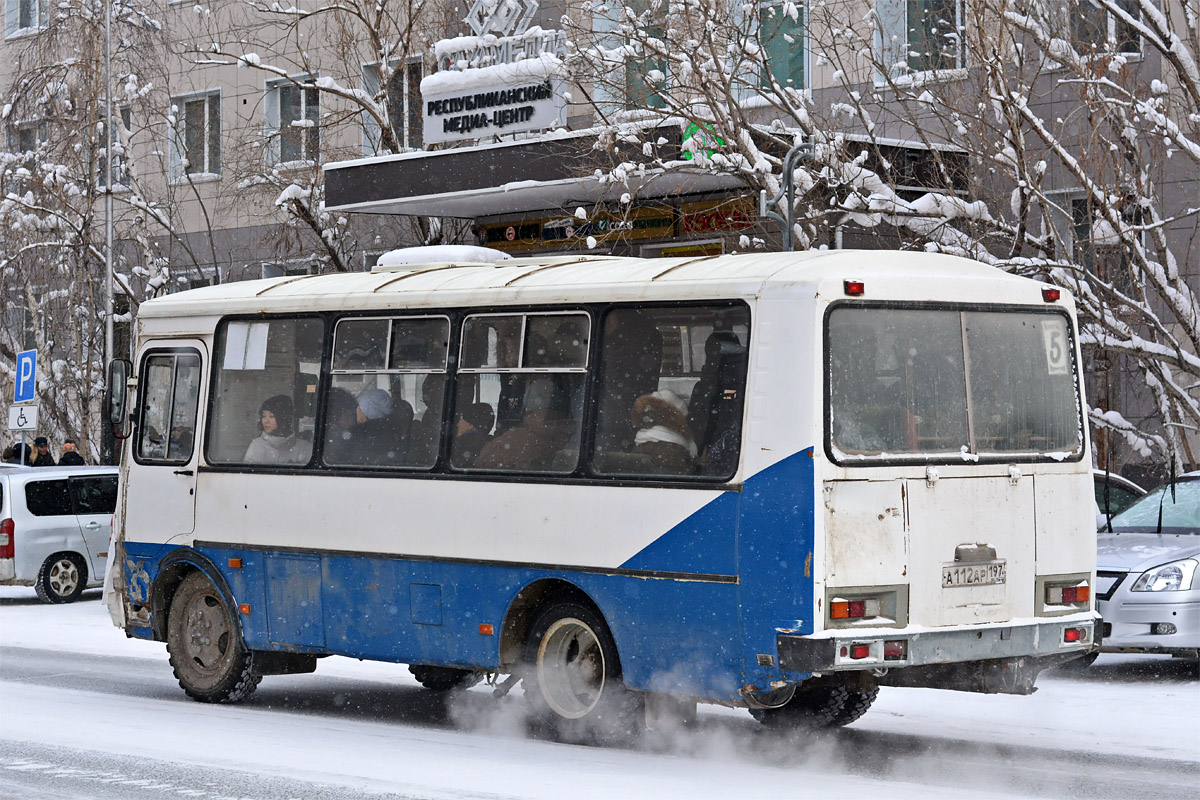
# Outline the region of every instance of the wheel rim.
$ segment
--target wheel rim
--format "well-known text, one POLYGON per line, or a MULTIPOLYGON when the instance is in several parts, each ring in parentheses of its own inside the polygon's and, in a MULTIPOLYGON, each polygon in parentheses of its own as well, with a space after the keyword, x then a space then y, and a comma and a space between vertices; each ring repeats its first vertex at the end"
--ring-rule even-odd
POLYGON ((568 618, 556 621, 542 638, 537 657, 537 679, 542 695, 553 712, 564 718, 575 719, 584 717, 594 709, 603 694, 606 677, 606 667, 603 651, 596 633, 585 623, 577 619, 568 618))
POLYGON ((214 674, 221 670, 222 662, 228 651, 232 636, 232 623, 222 601, 211 593, 203 593, 190 599, 186 608, 182 641, 186 659, 202 674, 214 674))
POLYGON ((55 562, 50 569, 47 582, 51 591, 59 597, 68 597, 77 590, 80 580, 79 568, 72 559, 62 558, 55 562))

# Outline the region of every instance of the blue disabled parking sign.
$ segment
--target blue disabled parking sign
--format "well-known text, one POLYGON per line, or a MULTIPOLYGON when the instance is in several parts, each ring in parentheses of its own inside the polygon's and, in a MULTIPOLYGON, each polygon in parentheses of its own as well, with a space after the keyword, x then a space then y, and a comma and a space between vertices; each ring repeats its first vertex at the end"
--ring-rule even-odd
POLYGON ((35 398, 36 361, 37 357, 36 350, 26 350, 18 353, 16 359, 16 369, 14 395, 14 403, 21 403, 32 402, 35 398))

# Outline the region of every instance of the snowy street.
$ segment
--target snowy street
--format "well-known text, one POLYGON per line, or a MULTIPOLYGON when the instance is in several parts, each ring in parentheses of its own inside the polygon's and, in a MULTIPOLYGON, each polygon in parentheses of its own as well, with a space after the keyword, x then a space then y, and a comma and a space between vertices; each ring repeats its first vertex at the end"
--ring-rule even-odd
POLYGON ((1017 698, 885 687, 871 712, 847 729, 817 737, 782 738, 761 728, 745 711, 702 706, 695 727, 663 726, 636 743, 605 747, 577 747, 529 738, 522 732, 520 690, 498 701, 484 685, 448 699, 418 687, 404 666, 324 658, 313 676, 268 677, 249 701, 233 706, 204 705, 189 700, 174 682, 163 644, 128 640, 111 624, 95 590, 73 606, 39 604, 31 588, 0 588, 0 798, 179 798, 268 800, 272 798, 651 798, 886 796, 890 798, 1200 798, 1200 693, 1195 662, 1146 657, 1104 655, 1086 673, 1043 672, 1036 695, 1017 698))

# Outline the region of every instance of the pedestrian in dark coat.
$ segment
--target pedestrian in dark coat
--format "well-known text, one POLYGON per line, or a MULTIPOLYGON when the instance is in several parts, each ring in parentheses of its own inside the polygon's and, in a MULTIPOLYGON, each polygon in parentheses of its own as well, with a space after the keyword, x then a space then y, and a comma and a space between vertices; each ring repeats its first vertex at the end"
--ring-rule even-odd
POLYGON ((32 466, 39 467, 52 466, 56 466, 55 460, 49 452, 49 446, 47 438, 43 436, 35 437, 34 443, 36 451, 36 456, 32 462, 32 466))
POLYGON ((63 448, 63 452, 58 463, 59 466, 82 466, 86 464, 85 460, 77 450, 76 443, 74 439, 69 438, 64 441, 63 448))

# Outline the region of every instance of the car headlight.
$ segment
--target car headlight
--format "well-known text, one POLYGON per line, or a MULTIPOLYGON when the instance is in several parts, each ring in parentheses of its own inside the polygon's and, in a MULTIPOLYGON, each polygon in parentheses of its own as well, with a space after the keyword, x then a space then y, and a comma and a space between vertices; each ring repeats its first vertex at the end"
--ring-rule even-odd
POLYGON ((1198 563, 1195 559, 1184 559, 1159 566, 1145 572, 1135 581, 1130 590, 1136 592, 1180 591, 1190 589, 1198 563))

